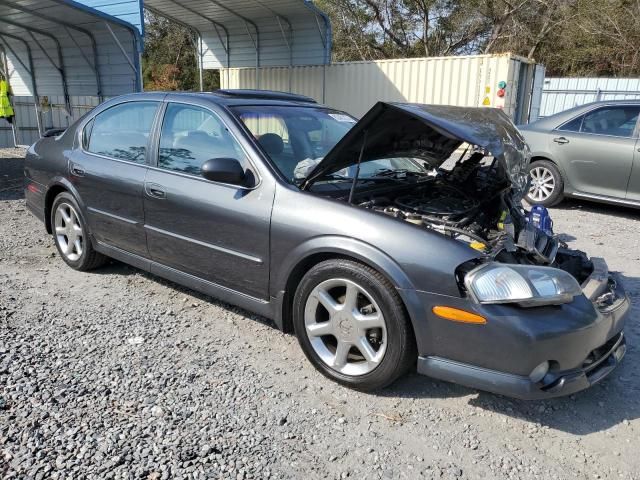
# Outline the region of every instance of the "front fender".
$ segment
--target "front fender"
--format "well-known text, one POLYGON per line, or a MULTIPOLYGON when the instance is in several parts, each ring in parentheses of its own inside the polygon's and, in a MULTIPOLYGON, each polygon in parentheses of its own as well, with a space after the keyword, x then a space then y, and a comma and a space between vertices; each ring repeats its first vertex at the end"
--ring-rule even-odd
MULTIPOLYGON (((304 264, 313 256, 319 254, 331 254, 353 258, 375 269, 384 275, 395 287, 405 306, 415 333, 419 351, 423 351, 425 346, 422 341, 426 336, 422 333, 427 330, 424 311, 419 294, 414 285, 399 264, 382 251, 363 241, 353 238, 334 235, 324 235, 309 239, 290 252, 285 261, 278 269, 274 281, 274 285, 277 289, 276 298, 282 300, 285 292, 288 280, 299 265, 304 264)), ((280 302, 280 312, 276 316, 276 320, 282 329, 282 306, 280 302)))
POLYGON ((409 289, 414 289, 414 285, 402 269, 393 259, 377 248, 359 239, 335 235, 323 235, 308 239, 289 252, 284 263, 280 265, 274 278, 274 285, 277 290, 284 290, 288 279, 297 266, 312 256, 318 254, 332 254, 351 257, 369 265, 384 274, 393 284, 396 288, 409 289))

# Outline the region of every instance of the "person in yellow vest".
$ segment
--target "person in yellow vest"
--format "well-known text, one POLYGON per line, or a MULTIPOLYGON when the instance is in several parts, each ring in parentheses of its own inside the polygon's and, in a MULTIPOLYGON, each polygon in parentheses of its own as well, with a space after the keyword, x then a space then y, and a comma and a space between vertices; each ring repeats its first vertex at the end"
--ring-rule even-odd
POLYGON ((10 123, 14 122, 13 121, 14 115, 14 111, 12 107, 9 99, 10 89, 8 82, 4 79, 0 77, 0 118, 3 118, 10 123))

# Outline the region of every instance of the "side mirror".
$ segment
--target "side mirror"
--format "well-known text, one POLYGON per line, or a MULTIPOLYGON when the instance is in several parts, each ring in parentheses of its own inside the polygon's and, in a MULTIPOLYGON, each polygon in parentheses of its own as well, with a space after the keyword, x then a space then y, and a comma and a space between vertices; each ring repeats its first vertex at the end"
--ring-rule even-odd
POLYGON ((244 185, 246 177, 245 171, 238 160, 233 158, 215 158, 206 161, 201 167, 201 174, 205 179, 217 182, 238 185, 244 185))

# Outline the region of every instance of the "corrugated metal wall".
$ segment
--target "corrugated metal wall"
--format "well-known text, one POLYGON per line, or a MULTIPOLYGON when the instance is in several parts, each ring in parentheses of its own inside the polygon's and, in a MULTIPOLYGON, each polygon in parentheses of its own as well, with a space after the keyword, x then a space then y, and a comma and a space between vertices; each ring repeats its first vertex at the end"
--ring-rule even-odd
MULTIPOLYGON (((112 96, 136 91, 136 76, 120 49, 115 43, 109 33, 107 31, 94 34, 98 45, 98 59, 103 95, 112 96)), ((83 54, 93 60, 90 38, 75 33, 73 38, 62 36, 60 40, 63 51, 63 59, 66 70, 69 91, 71 95, 94 95, 97 90, 95 74, 88 66, 83 54), (82 48, 82 53, 77 46, 82 48)), ((62 82, 60 75, 50 62, 45 54, 37 45, 31 44, 37 87, 40 95, 63 95, 62 82)), ((7 52, 11 88, 15 95, 23 96, 32 94, 31 78, 20 63, 7 52)), ((120 39, 130 58, 134 58, 137 54, 131 42, 131 35, 120 27, 111 27, 120 34, 120 39)), ((20 42, 5 38, 24 63, 28 66, 28 56, 26 47, 20 42)), ((56 59, 54 43, 50 39, 43 37, 38 40, 51 56, 56 59)))
POLYGON ((552 77, 545 79, 543 89, 540 112, 540 117, 549 116, 573 107, 600 100, 611 100, 640 99, 640 78, 589 78, 585 77, 575 78, 552 77))
MULTIPOLYGON (((71 117, 67 117, 63 96, 41 97, 40 107, 43 131, 53 128, 64 128, 100 103, 98 96, 71 96, 70 99, 72 108, 71 117)), ((18 145, 32 145, 39 137, 34 99, 32 96, 14 96, 12 101, 17 129, 18 145)), ((0 147, 13 146, 13 139, 11 125, 6 121, 0 118, 0 147)))
MULTIPOLYGON (((377 100, 389 101, 455 105, 462 106, 488 106, 501 108, 512 117, 528 112, 530 88, 526 86, 532 82, 535 65, 510 54, 498 55, 486 55, 388 60, 365 62, 334 63, 330 65, 287 68, 262 68, 259 73, 260 81, 259 88, 299 93, 357 116, 362 116, 377 100), (507 84, 504 98, 498 97, 498 85, 502 80, 507 84)), ((256 69, 235 68, 223 70, 221 76, 223 88, 256 88, 256 69)))

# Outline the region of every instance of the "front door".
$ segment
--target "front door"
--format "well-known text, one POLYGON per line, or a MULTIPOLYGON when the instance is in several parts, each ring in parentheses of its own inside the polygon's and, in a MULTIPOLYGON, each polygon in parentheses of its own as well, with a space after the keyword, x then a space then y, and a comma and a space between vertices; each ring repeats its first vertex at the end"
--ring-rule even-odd
POLYGON ((256 170, 249 161, 244 151, 217 114, 203 107, 179 103, 168 103, 161 127, 156 167, 150 167, 145 182, 144 205, 148 247, 152 260, 228 288, 262 299, 268 299, 269 261, 269 230, 274 191, 273 185, 260 182, 256 170), (255 186, 245 187, 211 182, 200 176, 201 165, 207 160, 222 157, 235 158, 256 177, 255 186))
MULTIPOLYGON (((627 193, 627 199, 636 202, 640 202, 640 137, 636 142, 635 146, 633 166, 629 182, 627 193)), ((640 130, 640 121, 639 119, 638 130, 640 130)))
POLYGON ((98 241, 138 255, 147 256, 146 239, 144 228, 143 187, 147 169, 146 161, 150 134, 156 113, 161 101, 134 101, 115 105, 99 113, 84 127, 80 148, 73 151, 69 166, 69 175, 77 189, 84 204, 89 227, 94 238, 98 241))
POLYGON ((554 157, 564 166, 568 181, 578 192, 625 199, 633 163, 636 140, 635 135, 635 128, 640 110, 640 106, 618 105, 620 106, 606 106, 595 109, 555 131, 550 141, 550 148, 554 157))

